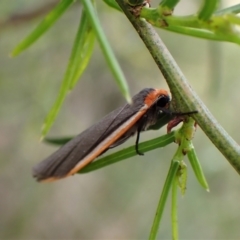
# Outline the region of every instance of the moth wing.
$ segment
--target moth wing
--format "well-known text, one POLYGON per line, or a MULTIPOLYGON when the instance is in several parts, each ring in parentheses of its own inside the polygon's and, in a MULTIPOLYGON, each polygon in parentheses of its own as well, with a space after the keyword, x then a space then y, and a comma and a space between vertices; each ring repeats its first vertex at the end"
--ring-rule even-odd
MULTIPOLYGON (((112 132, 124 122, 131 116, 136 112, 128 105, 126 105, 122 108, 120 108, 112 112, 104 118, 99 122, 75 137, 47 158, 41 162, 33 168, 33 176, 39 181, 51 178, 56 179, 64 177, 82 160, 92 151, 112 132), (124 112, 124 114, 120 114, 120 112, 124 112)), ((99 155, 107 149, 103 148, 99 154, 99 155)))
POLYGON ((94 150, 100 146, 103 141, 107 139, 109 135, 113 133, 117 129, 118 129, 132 117, 136 114, 138 114, 140 118, 143 113, 139 112, 144 105, 144 100, 150 91, 152 91, 155 89, 147 88, 134 96, 132 100, 132 104, 128 104, 115 110, 110 113, 97 123, 80 134, 59 149, 47 158, 38 164, 33 168, 33 175, 38 181, 45 180, 56 180, 67 176, 79 163, 83 161, 87 164, 92 161, 98 156, 105 152, 109 147, 113 147, 119 145, 123 142, 127 140, 131 135, 123 135, 130 129, 123 130, 119 136, 115 136, 115 141, 109 145, 107 144, 98 151, 98 155, 92 159, 90 154, 94 153, 94 150))

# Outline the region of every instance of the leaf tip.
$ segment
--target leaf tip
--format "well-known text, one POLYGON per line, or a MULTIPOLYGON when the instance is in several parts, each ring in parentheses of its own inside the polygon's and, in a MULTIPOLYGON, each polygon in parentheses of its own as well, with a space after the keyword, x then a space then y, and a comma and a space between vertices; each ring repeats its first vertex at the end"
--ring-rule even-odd
POLYGON ((41 134, 40 141, 42 141, 45 137, 47 133, 48 130, 45 123, 44 123, 41 129, 41 134))
POLYGON ((11 58, 15 57, 19 54, 17 50, 15 49, 14 48, 12 52, 10 52, 9 57, 11 58))
POLYGON ((129 104, 133 103, 132 102, 132 99, 128 93, 125 95, 125 97, 126 99, 129 104))

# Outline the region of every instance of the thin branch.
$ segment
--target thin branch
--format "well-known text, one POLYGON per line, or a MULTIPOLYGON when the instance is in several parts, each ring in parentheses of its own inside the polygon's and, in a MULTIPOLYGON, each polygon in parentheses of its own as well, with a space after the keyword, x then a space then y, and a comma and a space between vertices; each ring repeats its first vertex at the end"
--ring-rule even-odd
POLYGON ((181 108, 186 111, 195 110, 200 111, 194 117, 198 124, 213 143, 226 158, 240 175, 240 147, 227 133, 212 115, 196 93, 193 90, 177 64, 152 26, 143 19, 135 17, 129 10, 129 6, 126 5, 123 0, 116 0, 130 21, 145 44, 166 80, 173 95, 177 103, 181 103, 181 108))

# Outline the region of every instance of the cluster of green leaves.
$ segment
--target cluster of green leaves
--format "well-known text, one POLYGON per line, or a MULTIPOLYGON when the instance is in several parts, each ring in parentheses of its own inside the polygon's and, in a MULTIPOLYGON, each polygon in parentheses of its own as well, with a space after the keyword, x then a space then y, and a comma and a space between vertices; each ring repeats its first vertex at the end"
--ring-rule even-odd
POLYGON ((219 2, 218 0, 205 0, 203 4, 197 13, 192 15, 184 16, 174 16, 173 10, 179 1, 173 0, 172 1, 164 0, 159 4, 157 8, 143 8, 140 14, 141 17, 145 18, 148 22, 157 27, 167 30, 183 34, 205 39, 221 41, 226 41, 235 43, 240 44, 240 33, 238 29, 240 22, 240 18, 236 14, 240 12, 240 4, 236 5, 236 6, 216 11, 217 6, 219 2))
MULTIPOLYGON (((185 193, 187 178, 187 168, 184 160, 185 154, 187 156, 197 179, 200 184, 205 190, 209 191, 209 187, 203 172, 192 142, 195 131, 195 121, 190 117, 185 119, 184 123, 180 129, 154 139, 140 143, 139 146, 139 150, 144 153, 158 148, 162 148, 172 143, 176 142, 179 145, 172 159, 170 167, 160 198, 155 216, 150 234, 149 239, 156 239, 164 209, 169 193, 172 187, 172 234, 174 239, 178 239, 177 209, 177 195, 178 187, 180 187, 183 196, 185 193)), ((101 158, 81 169, 79 173, 87 173, 127 159, 137 155, 135 146, 131 146, 101 158)), ((53 144, 62 145, 66 143, 73 138, 69 138, 53 139, 47 137, 46 141, 53 144)), ((156 126, 161 126, 166 123, 166 116, 162 114, 162 116, 156 126)))
MULTIPOLYGON (((197 179, 201 186, 207 191, 209 191, 209 187, 196 154, 192 141, 195 131, 195 121, 190 117, 185 119, 183 126, 175 132, 171 132, 158 138, 147 141, 140 144, 139 148, 141 152, 146 152, 157 148, 161 148, 166 146, 171 143, 175 142, 179 145, 172 159, 170 167, 160 198, 150 234, 149 239, 156 239, 159 227, 163 212, 169 193, 172 187, 172 233, 173 239, 178 239, 177 209, 177 195, 178 187, 180 187, 182 195, 185 194, 187 178, 187 169, 186 165, 183 160, 186 154, 197 179)), ((131 157, 136 155, 135 145, 127 148, 99 159, 98 161, 92 163, 81 170, 80 173, 85 173, 96 170, 103 167, 131 157)))
MULTIPOLYGON (((69 61, 59 92, 58 96, 54 104, 46 118, 42 130, 42 137, 44 138, 53 124, 69 91, 72 90, 86 68, 93 51, 95 38, 97 38, 109 67, 120 90, 129 103, 131 101, 127 82, 103 31, 94 6, 94 2, 89 0, 81 0, 83 8, 80 17, 80 21, 69 61)), ((140 16, 144 18, 153 25, 168 30, 180 33, 203 38, 240 43, 240 36, 235 27, 240 24, 240 19, 236 14, 240 12, 240 4, 226 9, 215 11, 218 0, 210 1, 206 0, 198 13, 193 15, 180 17, 172 15, 172 11, 180 0, 163 0, 157 8, 141 8, 140 16)), ((12 52, 11 56, 16 56, 36 42, 47 30, 51 28, 54 24, 74 2, 73 0, 62 0, 56 6, 25 39, 18 44, 12 52)), ((116 10, 121 11, 121 9, 114 0, 104 0, 105 3, 116 10)), ((131 0, 130 2, 132 7, 144 3, 144 0, 131 0)))
MULTIPOLYGON (((42 130, 42 138, 44 138, 52 126, 69 91, 72 90, 86 68, 91 57, 93 50, 95 38, 97 38, 98 42, 101 47, 104 56, 120 90, 129 103, 131 100, 127 83, 127 82, 115 56, 103 31, 93 2, 88 0, 82 0, 81 2, 83 6, 82 11, 79 17, 80 21, 69 61, 59 92, 58 96, 54 104, 46 118, 42 130)), ((56 6, 40 23, 25 39, 16 46, 11 55, 16 56, 29 47, 34 43, 51 27, 74 2, 73 0, 62 0, 56 6)), ((112 6, 116 6, 116 2, 115 4, 112 6)))
POLYGON ((209 188, 206 179, 204 175, 199 161, 192 143, 193 136, 195 132, 195 121, 191 118, 187 118, 181 128, 175 132, 175 140, 178 144, 178 147, 172 159, 169 171, 162 191, 157 209, 152 227, 150 234, 149 239, 156 239, 159 228, 160 223, 164 208, 167 198, 172 187, 172 212, 171 216, 172 222, 172 233, 173 239, 178 239, 178 232, 177 209, 177 196, 178 186, 180 189, 183 196, 185 194, 187 178, 187 169, 186 165, 183 160, 185 155, 187 155, 196 177, 200 184, 205 190, 209 191, 209 188))
MULTIPOLYGON (((240 4, 232 7, 221 10, 216 10, 219 0, 205 0, 199 11, 195 14, 188 16, 174 16, 173 10, 180 0, 164 0, 155 8, 151 8, 143 7, 147 1, 141 0, 128 0, 129 5, 129 9, 137 11, 130 11, 145 19, 154 26, 171 31, 192 36, 214 40, 234 42, 240 45, 240 35, 236 27, 240 25, 240 19, 236 14, 240 12, 240 4)), ((131 101, 128 88, 127 82, 104 33, 97 15, 95 4, 93 0, 81 0, 82 10, 79 16, 80 21, 76 35, 68 65, 56 100, 45 120, 42 132, 42 137, 45 137, 54 122, 68 92, 74 88, 88 64, 93 52, 95 39, 97 39, 110 69, 121 92, 129 102, 131 101)), ((178 238, 177 227, 177 213, 176 209, 177 193, 177 188, 179 185, 183 195, 186 187, 186 169, 183 159, 186 154, 201 186, 208 190, 208 186, 192 143, 193 133, 195 132, 193 119, 187 118, 183 125, 179 130, 149 141, 140 144, 139 147, 142 152, 146 152, 158 148, 163 147, 174 142, 178 142, 178 148, 172 159, 172 161, 159 203, 149 239, 156 239, 160 221, 168 194, 172 187, 172 214, 173 236, 174 240, 178 238)), ((76 1, 72 0, 62 0, 56 6, 25 39, 16 46, 11 55, 16 56, 36 42, 62 15, 76 1)), ((84 173, 92 171, 131 157, 136 155, 135 148, 136 147, 132 146, 105 157, 101 158, 82 169, 79 173, 84 173)), ((170 120, 165 115, 151 129, 157 129, 161 127, 170 120)), ((124 12, 114 0, 104 0, 105 3, 116 10, 124 12)), ((45 139, 49 142, 57 144, 63 144, 72 138, 66 138, 64 139, 45 139)), ((118 3, 126 1, 121 0, 117 0, 118 3)))

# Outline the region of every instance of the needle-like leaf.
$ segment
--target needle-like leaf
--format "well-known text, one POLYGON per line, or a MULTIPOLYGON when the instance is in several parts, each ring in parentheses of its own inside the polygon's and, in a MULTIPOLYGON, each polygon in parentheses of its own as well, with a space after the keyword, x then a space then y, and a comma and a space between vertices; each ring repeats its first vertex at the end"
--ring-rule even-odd
MULTIPOLYGON (((121 150, 117 152, 101 158, 98 160, 88 165, 82 169, 79 173, 87 173, 109 165, 134 156, 137 155, 136 151, 135 146, 132 146, 125 149, 121 150)), ((145 152, 150 151, 157 148, 163 147, 173 142, 174 142, 175 137, 173 132, 170 133, 162 136, 139 144, 139 149, 141 152, 145 152)))
POLYGON ((98 18, 91 1, 89 0, 81 0, 82 3, 84 7, 91 22, 93 28, 106 60, 112 72, 117 84, 120 89, 121 92, 124 96, 128 102, 131 102, 131 99, 127 82, 122 71, 120 66, 114 54, 106 37, 104 33, 98 18))
POLYGON ((45 120, 44 125, 42 129, 42 137, 45 137, 55 120, 57 116, 69 90, 73 88, 79 78, 85 69, 89 61, 90 57, 92 53, 94 41, 94 33, 92 30, 90 23, 86 14, 83 9, 78 30, 75 39, 71 54, 68 65, 60 89, 59 93, 55 102, 53 106, 47 116, 45 120))
POLYGON ((16 56, 29 47, 39 38, 55 23, 68 8, 73 2, 75 0, 63 0, 59 2, 59 3, 41 22, 26 38, 15 47, 11 54, 11 56, 16 56))

